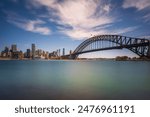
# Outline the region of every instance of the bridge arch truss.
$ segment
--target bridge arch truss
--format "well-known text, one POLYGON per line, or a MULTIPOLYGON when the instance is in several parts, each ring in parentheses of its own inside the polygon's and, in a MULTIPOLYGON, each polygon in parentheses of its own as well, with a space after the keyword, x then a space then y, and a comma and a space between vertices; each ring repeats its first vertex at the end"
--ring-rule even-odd
POLYGON ((81 43, 74 51, 71 56, 72 56, 71 58, 73 59, 77 58, 79 54, 87 53, 90 52, 106 50, 118 49, 122 49, 124 48, 128 49, 141 57, 148 57, 149 59, 150 55, 150 40, 146 39, 136 38, 123 36, 117 35, 97 35, 99 36, 95 36, 88 39, 81 43))

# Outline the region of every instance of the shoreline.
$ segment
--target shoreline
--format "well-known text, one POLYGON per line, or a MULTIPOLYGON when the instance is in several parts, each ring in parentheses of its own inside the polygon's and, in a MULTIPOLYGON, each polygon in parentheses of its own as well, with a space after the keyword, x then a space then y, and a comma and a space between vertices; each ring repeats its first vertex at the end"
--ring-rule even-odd
POLYGON ((87 58, 81 59, 83 58, 74 60, 70 59, 25 59, 27 58, 23 59, 18 59, 4 58, 0 58, 0 61, 9 61, 13 60, 24 61, 55 61, 53 60, 57 61, 55 60, 60 61, 110 61, 108 60, 117 61, 149 61, 150 63, 150 59, 136 59, 122 60, 117 60, 114 58, 106 59, 106 58, 92 59, 87 58))

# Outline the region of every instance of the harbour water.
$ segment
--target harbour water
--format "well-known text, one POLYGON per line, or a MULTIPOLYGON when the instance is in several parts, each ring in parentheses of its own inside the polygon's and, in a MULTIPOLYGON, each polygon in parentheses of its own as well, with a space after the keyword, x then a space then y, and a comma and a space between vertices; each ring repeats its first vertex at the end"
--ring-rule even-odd
POLYGON ((117 61, 109 60, 93 61, 95 60, 89 61, 77 61, 69 60, 71 61, 55 60, 46 61, 34 60, 20 60, 22 61, 16 60, 9 60, 7 61, 0 61, 0 99, 32 99, 75 99, 105 99, 103 100, 110 99, 150 99, 150 62, 142 61, 117 61))

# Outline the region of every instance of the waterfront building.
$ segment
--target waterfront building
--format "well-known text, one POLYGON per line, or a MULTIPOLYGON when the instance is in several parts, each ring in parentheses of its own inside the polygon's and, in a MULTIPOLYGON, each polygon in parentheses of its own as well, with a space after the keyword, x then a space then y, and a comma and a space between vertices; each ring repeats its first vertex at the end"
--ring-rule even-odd
POLYGON ((45 59, 49 59, 49 52, 47 51, 45 55, 45 59))
POLYGON ((41 49, 37 49, 39 50, 36 50, 36 53, 37 57, 41 57, 43 55, 43 51, 41 49))
POLYGON ((70 50, 70 56, 72 54, 72 50, 70 50))
POLYGON ((1 55, 2 57, 6 57, 6 58, 10 56, 9 48, 6 46, 4 50, 5 51, 2 51, 1 55))
POLYGON ((4 57, 5 59, 6 55, 6 54, 3 50, 1 53, 1 57, 4 57))
POLYGON ((63 48, 63 57, 65 54, 65 48, 63 48))
POLYGON ((6 46, 4 50, 4 52, 8 53, 9 52, 9 48, 6 46))
POLYGON ((23 53, 22 51, 14 51, 16 52, 12 52, 12 59, 20 59, 24 58, 23 53))
POLYGON ((44 57, 46 53, 47 52, 43 51, 42 56, 44 57))
POLYGON ((26 56, 27 58, 31 58, 31 50, 29 49, 27 49, 26 56))
POLYGON ((17 45, 15 44, 14 43, 11 47, 11 51, 14 52, 18 51, 17 50, 17 45))
POLYGON ((32 59, 35 59, 36 51, 35 43, 34 45, 33 43, 31 49, 32 47, 32 59))
POLYGON ((59 48, 56 52, 56 55, 58 58, 59 54, 59 48))
POLYGON ((49 58, 51 58, 52 59, 57 57, 57 51, 53 51, 52 53, 49 53, 49 58))
POLYGON ((19 54, 19 59, 23 59, 24 57, 24 55, 22 51, 20 51, 19 54))
POLYGON ((59 49, 59 56, 61 56, 61 49, 59 49))

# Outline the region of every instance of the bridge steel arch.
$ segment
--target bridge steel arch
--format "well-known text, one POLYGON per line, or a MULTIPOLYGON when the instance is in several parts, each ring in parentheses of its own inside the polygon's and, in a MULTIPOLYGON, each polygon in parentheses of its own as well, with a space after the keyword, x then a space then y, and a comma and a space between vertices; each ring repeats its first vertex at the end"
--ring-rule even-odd
POLYGON ((70 56, 71 59, 76 59, 80 54, 92 52, 97 51, 108 50, 117 49, 121 49, 125 48, 128 49, 141 57, 146 57, 150 58, 150 40, 146 39, 138 38, 129 37, 118 35, 97 35, 99 36, 95 36, 88 39, 81 43, 74 51, 70 56), (107 40, 108 44, 106 47, 104 41, 106 42, 107 40))

